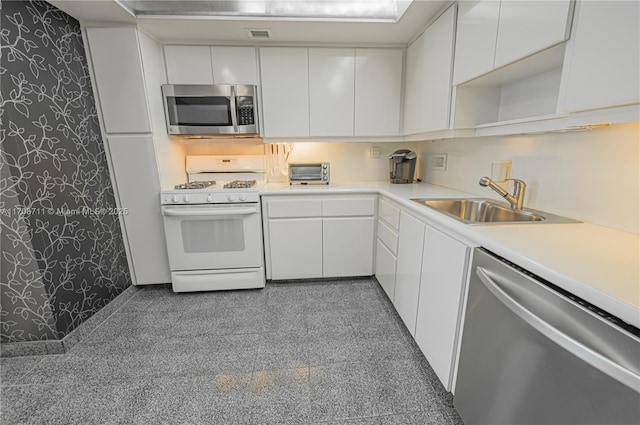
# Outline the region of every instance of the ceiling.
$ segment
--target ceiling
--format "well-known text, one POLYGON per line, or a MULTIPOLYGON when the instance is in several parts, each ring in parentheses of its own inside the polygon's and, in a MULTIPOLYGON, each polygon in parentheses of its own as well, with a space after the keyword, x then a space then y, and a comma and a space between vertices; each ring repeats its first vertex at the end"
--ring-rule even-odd
POLYGON ((177 18, 173 17, 135 17, 121 6, 116 0, 49 0, 49 2, 88 26, 94 25, 133 24, 162 42, 195 43, 209 43, 213 41, 232 44, 281 45, 296 44, 369 45, 405 45, 411 41, 450 4, 451 0, 414 0, 398 22, 348 22, 336 20, 323 20, 288 18, 242 18, 233 16, 217 17, 194 16, 177 18), (246 29, 269 29, 271 36, 269 40, 257 40, 249 39, 246 29))

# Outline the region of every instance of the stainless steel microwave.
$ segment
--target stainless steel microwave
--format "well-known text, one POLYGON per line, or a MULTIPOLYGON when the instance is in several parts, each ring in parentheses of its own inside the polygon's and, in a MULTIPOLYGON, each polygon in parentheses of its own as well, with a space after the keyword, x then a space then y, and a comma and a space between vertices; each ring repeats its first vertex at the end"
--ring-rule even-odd
POLYGON ((255 85, 162 85, 163 100, 168 134, 177 135, 255 135, 259 133, 256 93, 257 89, 255 85))

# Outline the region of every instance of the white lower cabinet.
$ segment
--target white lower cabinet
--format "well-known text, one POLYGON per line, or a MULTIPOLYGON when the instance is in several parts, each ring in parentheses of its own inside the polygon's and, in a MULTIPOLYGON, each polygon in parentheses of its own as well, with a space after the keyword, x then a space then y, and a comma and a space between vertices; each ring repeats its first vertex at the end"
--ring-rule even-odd
POLYGON ((384 244, 379 238, 376 245, 376 262, 375 275, 378 281, 392 303, 394 301, 396 274, 396 266, 397 258, 384 244))
POLYGON ((461 325, 462 305, 466 279, 466 274, 471 248, 455 239, 427 225, 425 235, 422 268, 420 280, 420 292, 418 300, 417 318, 415 340, 442 383, 448 391, 452 390, 457 338, 461 325))
POLYGON ((374 216, 365 217, 323 218, 322 229, 322 243, 323 277, 358 276, 368 276, 372 275, 373 261, 372 250, 374 239, 374 216))
POLYGON ((415 336, 415 329, 418 304, 418 298, 420 290, 420 276, 422 264, 425 227, 425 223, 403 211, 400 214, 399 238, 398 247, 394 301, 394 306, 411 334, 415 336))
POLYGON ((378 281, 390 300, 394 303, 395 289, 397 256, 398 248, 400 212, 400 208, 394 203, 387 198, 381 197, 378 203, 378 214, 377 235, 375 265, 375 275, 378 281))
POLYGON ((270 260, 271 279, 289 279, 322 277, 323 270, 322 257, 322 218, 298 218, 276 219, 268 220, 269 232, 268 248, 270 252, 270 260))
POLYGON ((293 195, 289 196, 263 196, 263 222, 265 238, 267 279, 288 279, 330 277, 371 276, 373 272, 374 227, 376 211, 376 197, 364 195, 336 196, 318 196, 293 195))

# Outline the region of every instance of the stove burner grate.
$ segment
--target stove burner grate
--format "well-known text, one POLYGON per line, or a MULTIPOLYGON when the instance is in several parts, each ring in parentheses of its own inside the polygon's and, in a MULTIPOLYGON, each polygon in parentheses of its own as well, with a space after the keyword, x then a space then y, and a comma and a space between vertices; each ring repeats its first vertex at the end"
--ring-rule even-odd
POLYGON ((204 189, 213 186, 215 186, 216 182, 214 181, 192 181, 194 182, 189 182, 180 184, 175 186, 173 190, 199 189, 204 189))
POLYGON ((256 185, 256 180, 235 180, 224 185, 225 190, 226 189, 237 189, 250 188, 256 185))

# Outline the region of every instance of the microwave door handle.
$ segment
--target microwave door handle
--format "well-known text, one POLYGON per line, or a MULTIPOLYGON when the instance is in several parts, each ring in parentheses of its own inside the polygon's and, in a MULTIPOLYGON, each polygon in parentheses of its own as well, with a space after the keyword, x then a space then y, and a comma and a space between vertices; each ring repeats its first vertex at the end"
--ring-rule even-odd
POLYGON ((239 130, 237 122, 237 118, 236 97, 236 88, 232 84, 231 88, 230 103, 231 113, 231 117, 234 133, 238 134, 239 130))

